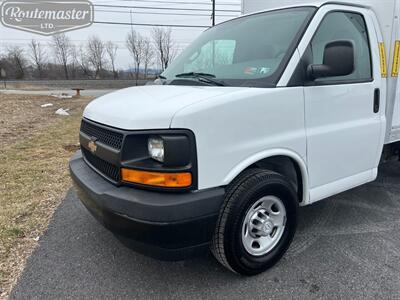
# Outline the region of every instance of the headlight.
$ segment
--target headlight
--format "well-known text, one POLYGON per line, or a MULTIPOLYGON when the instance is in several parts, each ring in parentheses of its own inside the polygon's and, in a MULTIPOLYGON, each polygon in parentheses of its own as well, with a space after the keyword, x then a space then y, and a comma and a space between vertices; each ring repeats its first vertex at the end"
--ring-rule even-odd
POLYGON ((140 187, 159 188, 171 191, 180 191, 195 190, 198 188, 196 144, 195 137, 192 131, 181 129, 172 129, 170 130, 156 130, 127 134, 124 140, 124 146, 121 153, 121 182, 126 184, 137 185, 140 187))
POLYGON ((149 154, 151 158, 160 162, 164 162, 164 140, 158 137, 153 137, 148 139, 148 148, 149 154))

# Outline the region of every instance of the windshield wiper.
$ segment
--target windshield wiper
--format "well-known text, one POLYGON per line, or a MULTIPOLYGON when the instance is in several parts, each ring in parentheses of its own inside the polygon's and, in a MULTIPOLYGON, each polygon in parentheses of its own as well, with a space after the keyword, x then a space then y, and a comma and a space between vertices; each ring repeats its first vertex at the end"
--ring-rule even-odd
POLYGON ((183 73, 175 75, 175 77, 180 78, 196 78, 204 82, 218 86, 225 86, 227 85, 223 82, 214 78, 217 77, 213 74, 196 72, 186 72, 188 73, 183 73))

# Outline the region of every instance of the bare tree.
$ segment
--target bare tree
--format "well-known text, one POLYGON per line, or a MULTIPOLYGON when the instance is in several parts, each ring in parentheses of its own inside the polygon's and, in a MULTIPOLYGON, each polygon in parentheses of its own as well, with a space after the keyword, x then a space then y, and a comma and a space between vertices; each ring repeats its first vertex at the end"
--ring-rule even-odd
POLYGON ((45 66, 47 60, 46 58, 47 54, 45 50, 39 42, 33 39, 32 39, 29 45, 30 57, 37 70, 40 79, 42 79, 45 66))
POLYGON ((64 34, 53 35, 52 39, 52 43, 51 45, 53 48, 56 59, 57 62, 62 65, 62 67, 64 71, 65 79, 69 79, 68 68, 68 64, 70 60, 72 47, 70 39, 63 33, 64 34))
POLYGON ((71 48, 71 55, 70 70, 70 74, 73 79, 76 79, 79 75, 79 65, 78 56, 79 54, 76 46, 74 44, 71 48))
POLYGON ((175 55, 174 46, 175 46, 172 37, 172 33, 171 28, 166 29, 157 27, 154 27, 152 31, 152 36, 160 65, 163 71, 165 70, 173 59, 175 55))
POLYGON ((111 65, 113 74, 113 78, 116 79, 118 75, 116 71, 115 66, 116 57, 118 49, 118 46, 113 43, 110 40, 106 45, 106 50, 107 56, 111 65))
POLYGON ((84 75, 88 78, 91 78, 92 74, 91 76, 90 64, 86 53, 84 48, 81 46, 77 52, 77 62, 83 74, 84 75))
POLYGON ((143 49, 144 49, 143 53, 144 71, 145 78, 147 79, 148 71, 148 67, 152 64, 154 57, 154 51, 151 42, 149 38, 144 38, 143 41, 144 46, 143 49))
POLYGON ((24 51, 21 47, 15 46, 7 49, 7 57, 14 69, 16 79, 23 79, 25 76, 26 65, 27 63, 26 59, 24 55, 24 51))
POLYGON ((105 63, 105 58, 106 48, 104 43, 100 38, 96 36, 92 36, 88 41, 86 48, 87 54, 88 59, 95 71, 95 78, 97 78, 102 75, 101 74, 103 67, 105 63))
POLYGON ((142 62, 144 49, 144 42, 142 36, 138 33, 132 30, 128 35, 126 40, 126 44, 129 51, 134 60, 135 67, 136 81, 136 86, 139 77, 140 67, 142 62))

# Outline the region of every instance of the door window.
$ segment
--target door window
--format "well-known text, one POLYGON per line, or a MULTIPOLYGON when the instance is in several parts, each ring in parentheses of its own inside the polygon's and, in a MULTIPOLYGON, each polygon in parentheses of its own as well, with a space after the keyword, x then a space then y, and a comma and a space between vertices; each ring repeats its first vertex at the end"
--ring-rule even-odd
POLYGON ((353 73, 346 76, 322 78, 315 81, 318 82, 341 81, 345 82, 352 81, 360 82, 365 81, 371 81, 372 77, 371 54, 367 28, 364 18, 362 15, 356 13, 344 12, 332 12, 325 17, 315 35, 309 47, 308 52, 312 56, 311 64, 322 64, 325 46, 331 42, 339 40, 345 40, 353 42, 355 57, 355 69, 353 73))

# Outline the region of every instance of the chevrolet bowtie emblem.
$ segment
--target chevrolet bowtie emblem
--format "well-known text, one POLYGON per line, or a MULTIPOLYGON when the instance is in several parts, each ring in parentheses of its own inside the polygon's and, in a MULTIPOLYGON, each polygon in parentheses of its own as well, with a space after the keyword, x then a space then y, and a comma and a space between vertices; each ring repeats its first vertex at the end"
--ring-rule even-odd
POLYGON ((95 140, 91 140, 88 144, 88 147, 92 153, 95 153, 97 151, 97 147, 96 142, 95 140))

